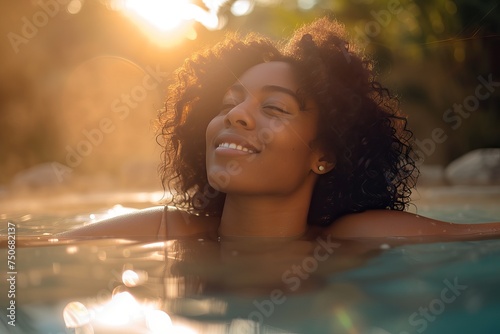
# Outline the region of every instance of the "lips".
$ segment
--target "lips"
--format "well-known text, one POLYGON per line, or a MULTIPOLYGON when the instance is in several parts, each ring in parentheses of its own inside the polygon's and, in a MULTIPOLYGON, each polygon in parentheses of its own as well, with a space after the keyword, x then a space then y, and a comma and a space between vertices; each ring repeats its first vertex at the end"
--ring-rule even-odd
POLYGON ((239 151, 252 154, 255 153, 260 153, 261 150, 258 149, 257 146, 251 143, 245 138, 241 136, 237 135, 230 135, 224 134, 226 135, 221 135, 216 138, 215 143, 215 148, 225 149, 239 151))
POLYGON ((229 143, 225 142, 218 145, 218 149, 220 147, 225 148, 232 149, 245 152, 251 153, 255 153, 253 150, 246 147, 241 146, 243 145, 238 145, 234 143, 229 143))

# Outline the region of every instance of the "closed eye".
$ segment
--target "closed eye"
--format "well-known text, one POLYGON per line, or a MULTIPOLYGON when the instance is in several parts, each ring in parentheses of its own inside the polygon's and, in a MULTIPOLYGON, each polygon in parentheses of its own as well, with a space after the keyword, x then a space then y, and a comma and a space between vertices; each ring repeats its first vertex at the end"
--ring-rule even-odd
POLYGON ((292 114, 283 108, 273 105, 266 105, 268 106, 264 106, 263 109, 270 110, 281 113, 288 114, 292 114))
POLYGON ((220 113, 226 113, 233 109, 236 105, 235 103, 224 103, 220 108, 220 113))

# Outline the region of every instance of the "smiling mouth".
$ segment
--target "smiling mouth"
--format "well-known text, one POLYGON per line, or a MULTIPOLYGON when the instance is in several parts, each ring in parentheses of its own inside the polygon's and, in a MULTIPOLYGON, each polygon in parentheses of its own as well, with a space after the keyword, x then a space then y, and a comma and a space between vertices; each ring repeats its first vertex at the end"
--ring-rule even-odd
POLYGON ((218 145, 218 148, 224 148, 236 150, 248 153, 259 153, 257 152, 241 145, 235 144, 236 143, 223 142, 218 145))

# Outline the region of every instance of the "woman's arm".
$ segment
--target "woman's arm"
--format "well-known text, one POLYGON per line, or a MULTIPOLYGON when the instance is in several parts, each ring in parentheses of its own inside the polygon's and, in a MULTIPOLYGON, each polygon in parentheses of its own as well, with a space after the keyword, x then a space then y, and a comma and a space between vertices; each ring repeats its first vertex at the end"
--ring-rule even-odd
POLYGON ((199 216, 193 215, 171 206, 158 206, 137 211, 96 222, 92 224, 56 235, 61 239, 94 238, 122 238, 145 241, 181 237, 198 235, 216 231, 219 223, 219 218, 199 216))
POLYGON ((148 208, 110 218, 82 227, 58 234, 57 237, 64 239, 78 239, 101 238, 130 238, 136 240, 157 240, 165 206, 158 206, 156 207, 148 208))
POLYGON ((450 223, 432 219, 406 212, 387 210, 370 210, 360 213, 348 214, 336 220, 328 229, 329 233, 338 238, 372 238, 395 237, 436 237, 442 239, 464 239, 478 237, 500 237, 500 222, 484 223, 464 224, 450 223))

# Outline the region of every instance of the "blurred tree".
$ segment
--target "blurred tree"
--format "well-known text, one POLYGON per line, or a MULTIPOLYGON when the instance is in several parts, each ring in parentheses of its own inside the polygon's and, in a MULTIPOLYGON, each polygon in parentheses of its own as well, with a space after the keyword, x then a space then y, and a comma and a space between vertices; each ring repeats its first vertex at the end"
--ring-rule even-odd
MULTIPOLYGON (((374 57, 382 81, 401 96, 404 110, 409 116, 411 127, 419 140, 429 138, 433 129, 439 127, 445 131, 448 140, 436 147, 436 152, 426 158, 425 162, 444 164, 471 149, 482 147, 500 147, 499 119, 500 91, 496 86, 490 97, 481 101, 477 109, 455 129, 442 118, 446 111, 475 92, 479 75, 487 78, 490 74, 495 82, 500 81, 499 61, 500 57, 500 4, 495 0, 476 2, 472 0, 334 0, 255 0, 255 7, 249 15, 234 16, 226 6, 227 26, 222 30, 210 31, 196 24, 197 39, 187 39, 174 47, 161 48, 150 41, 126 18, 118 12, 110 10, 103 1, 86 1, 78 14, 71 14, 63 8, 42 27, 28 44, 19 44, 19 52, 15 53, 8 38, 2 40, 0 58, 0 150, 2 157, 0 164, 0 184, 7 184, 16 172, 41 162, 59 161, 64 162, 66 154, 65 147, 77 143, 82 130, 95 125, 92 114, 104 116, 96 108, 69 121, 69 110, 59 102, 69 79, 81 65, 97 57, 106 56, 126 59, 141 68, 148 66, 160 66, 166 73, 181 64, 184 58, 197 49, 219 39, 230 29, 242 32, 254 31, 279 39, 285 38, 298 26, 320 16, 336 18, 345 24, 354 41, 374 57)), ((140 148, 151 144, 152 131, 142 125, 150 134, 147 140, 144 132, 136 132, 137 124, 145 124, 154 117, 162 102, 149 102, 113 135, 117 150, 95 155, 97 165, 75 168, 76 173, 95 172, 100 169, 115 174, 126 159, 145 159, 145 155, 151 153, 140 148), (128 141, 133 136, 141 138, 132 144, 128 141)), ((0 8, 6 15, 0 26, 0 33, 5 36, 12 32, 20 33, 23 23, 41 10, 40 3, 1 1, 0 8)), ((104 86, 95 86, 95 97, 114 90, 96 74, 91 75, 104 86)), ((125 83, 118 73, 114 79, 118 90, 125 83)), ((106 99, 101 97, 97 98, 106 106, 106 99)), ((112 102, 115 93, 109 93, 112 102)), ((151 159, 159 160, 155 154, 151 159)))

